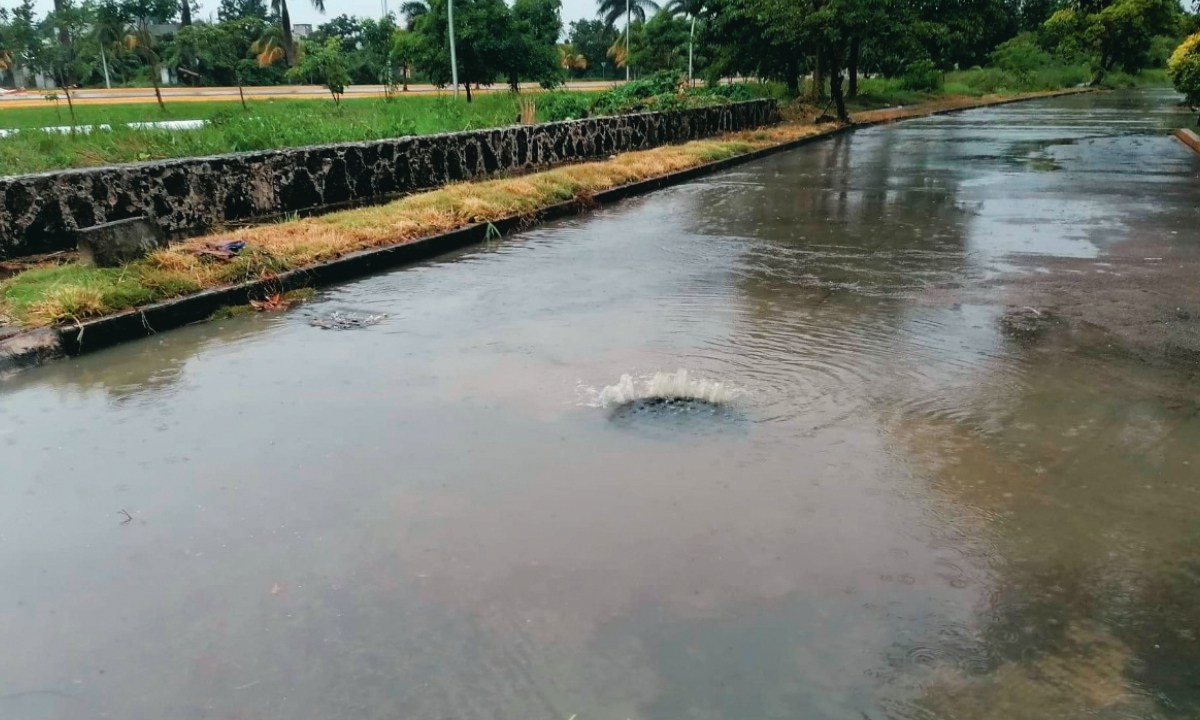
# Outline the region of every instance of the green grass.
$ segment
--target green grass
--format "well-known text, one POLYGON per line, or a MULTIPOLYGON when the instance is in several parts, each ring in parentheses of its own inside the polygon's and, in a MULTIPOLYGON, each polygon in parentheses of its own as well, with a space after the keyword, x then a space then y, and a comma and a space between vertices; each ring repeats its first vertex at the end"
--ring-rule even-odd
MULTIPOLYGON (((75 109, 80 124, 88 125, 153 121, 205 119, 220 111, 241 108, 237 100, 229 101, 169 102, 165 114, 155 102, 122 104, 76 104, 75 109)), ((55 102, 44 101, 41 106, 31 107, 7 108, 0 104, 0 129, 19 129, 70 125, 71 117, 66 99, 61 99, 55 102)), ((311 100, 280 101, 281 102, 294 102, 300 105, 315 102, 311 100)), ((266 101, 249 101, 250 106, 267 105, 266 101)))
MULTIPOLYGON (((509 125, 517 120, 516 100, 507 93, 479 94, 471 105, 450 98, 426 95, 403 96, 393 102, 378 98, 346 100, 339 109, 329 100, 287 100, 251 102, 249 110, 243 110, 239 103, 169 103, 166 114, 154 105, 78 105, 77 112, 81 124, 110 124, 114 130, 68 135, 27 130, 12 137, 0 138, 0 176, 67 168, 330 143, 374 140, 383 138, 509 125), (211 122, 206 128, 185 131, 133 129, 123 126, 127 122, 202 118, 211 122)), ((55 107, 0 109, 0 126, 24 128, 71 124, 64 101, 60 103, 61 119, 55 107)))

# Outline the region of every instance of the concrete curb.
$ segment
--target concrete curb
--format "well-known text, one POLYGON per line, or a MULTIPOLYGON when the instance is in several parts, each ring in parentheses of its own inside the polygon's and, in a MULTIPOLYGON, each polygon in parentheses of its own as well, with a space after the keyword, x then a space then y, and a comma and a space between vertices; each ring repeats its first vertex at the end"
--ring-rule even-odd
POLYGON ((513 216, 490 223, 476 224, 402 244, 360 251, 324 263, 283 273, 273 278, 212 289, 66 327, 31 330, 0 341, 0 378, 5 371, 35 366, 48 359, 82 354, 192 323, 204 321, 220 308, 245 304, 274 293, 341 282, 373 273, 420 262, 483 242, 497 233, 507 235, 546 221, 580 213, 624 199, 685 182, 749 162, 853 131, 917 118, 950 114, 988 107, 1053 98, 1087 91, 1077 89, 1026 97, 1005 98, 910 115, 854 123, 737 156, 599 192, 590 198, 552 205, 530 214, 513 216))
POLYGON ((1172 134, 1193 151, 1200 154, 1200 136, 1195 131, 1188 129, 1178 129, 1172 134))

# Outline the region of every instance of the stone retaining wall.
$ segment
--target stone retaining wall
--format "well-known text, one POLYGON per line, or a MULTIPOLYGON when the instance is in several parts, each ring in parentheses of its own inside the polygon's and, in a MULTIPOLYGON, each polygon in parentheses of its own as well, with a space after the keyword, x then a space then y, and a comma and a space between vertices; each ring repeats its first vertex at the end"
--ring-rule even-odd
POLYGON ((779 119, 775 101, 761 100, 701 109, 622 116, 377 141, 183 159, 0 178, 0 259, 75 248, 75 231, 101 223, 143 215, 156 219, 171 238, 195 235, 224 224, 261 220, 289 213, 306 213, 372 202, 457 181, 538 169, 566 162, 596 158, 760 126, 779 119))

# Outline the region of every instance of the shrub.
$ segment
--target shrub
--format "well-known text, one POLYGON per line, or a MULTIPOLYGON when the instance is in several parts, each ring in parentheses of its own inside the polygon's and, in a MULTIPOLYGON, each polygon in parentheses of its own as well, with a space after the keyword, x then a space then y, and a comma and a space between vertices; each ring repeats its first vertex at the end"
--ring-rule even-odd
POLYGON ((992 63, 1000 69, 1017 75, 1030 76, 1036 71, 1046 67, 1052 63, 1051 56, 1038 46, 1035 36, 1031 33, 1024 33, 1001 44, 991 54, 992 63))
POLYGON ((943 74, 930 59, 924 59, 911 62, 907 65, 901 79, 902 87, 909 90, 920 91, 935 91, 941 88, 943 83, 943 74))
POLYGON ((1185 100, 1191 108, 1200 108, 1200 31, 1186 38, 1173 52, 1168 62, 1168 70, 1174 87, 1185 96, 1185 100))
POLYGON ((547 92, 538 95, 536 99, 539 119, 549 122, 573 119, 581 119, 589 116, 589 110, 592 104, 592 98, 576 93, 547 92))

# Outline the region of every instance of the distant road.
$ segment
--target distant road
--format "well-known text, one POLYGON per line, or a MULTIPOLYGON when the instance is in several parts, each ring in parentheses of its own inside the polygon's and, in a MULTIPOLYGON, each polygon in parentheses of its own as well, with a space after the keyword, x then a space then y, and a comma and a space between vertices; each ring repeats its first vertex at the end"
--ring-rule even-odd
MULTIPOLYGON (((83 104, 110 104, 155 102, 154 88, 115 88, 111 89, 83 89, 72 92, 74 101, 83 104)), ((162 88, 163 99, 168 102, 189 102, 237 100, 239 96, 238 87, 186 87, 175 86, 162 88)), ((258 86, 242 88, 246 97, 256 99, 303 99, 326 96, 328 92, 324 87, 311 85, 258 86)), ((46 103, 44 97, 49 91, 35 90, 0 95, 0 108, 42 106, 46 103)), ((359 85, 347 87, 345 95, 349 97, 382 97, 385 90, 384 85, 359 85)), ((619 83, 614 81, 579 81, 566 83, 565 88, 571 90, 598 91, 610 88, 619 83)), ((412 84, 406 94, 450 94, 452 90, 425 84, 412 84)), ((507 92, 507 85, 499 84, 475 92, 507 92)), ((539 86, 534 83, 521 84, 523 90, 540 90, 539 86)))

